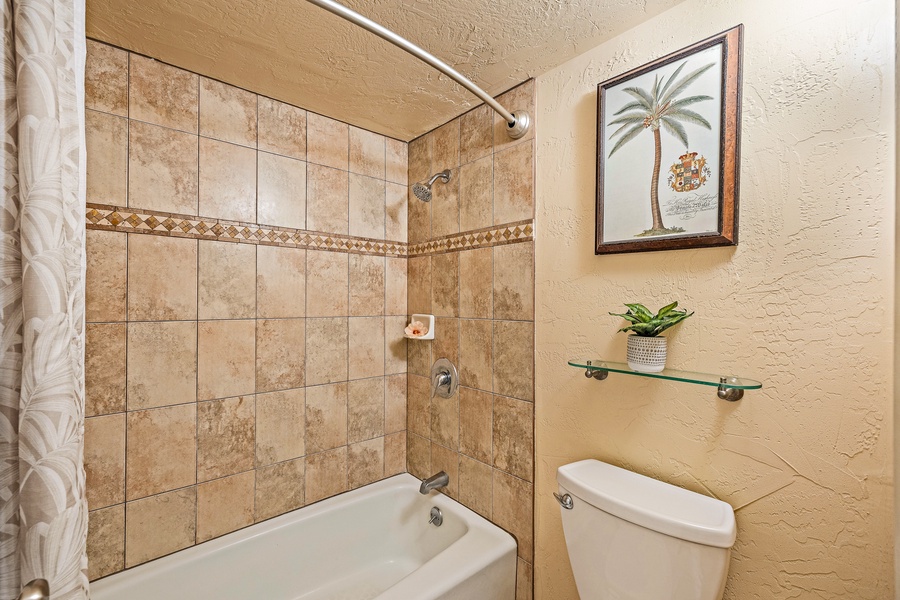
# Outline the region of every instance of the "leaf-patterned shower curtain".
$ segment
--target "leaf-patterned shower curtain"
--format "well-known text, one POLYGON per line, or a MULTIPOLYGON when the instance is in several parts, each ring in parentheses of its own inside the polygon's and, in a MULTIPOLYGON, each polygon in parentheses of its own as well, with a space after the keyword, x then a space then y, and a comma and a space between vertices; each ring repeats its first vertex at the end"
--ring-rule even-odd
POLYGON ((83 462, 84 401, 84 210, 85 182, 83 89, 85 49, 84 30, 84 0, 4 0, 3 13, 4 197, 0 220, 0 461, 0 600, 16 599, 23 584, 37 577, 49 580, 53 600, 87 599, 87 511, 83 462))

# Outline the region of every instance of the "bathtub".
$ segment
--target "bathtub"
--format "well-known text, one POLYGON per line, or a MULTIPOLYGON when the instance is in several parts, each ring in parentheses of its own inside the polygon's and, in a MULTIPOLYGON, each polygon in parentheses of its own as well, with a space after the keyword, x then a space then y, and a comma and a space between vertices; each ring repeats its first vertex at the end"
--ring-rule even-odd
POLYGON ((402 474, 320 502, 97 581, 91 584, 91 599, 96 600, 511 600, 515 599, 516 544, 510 535, 450 498, 433 491, 427 497, 418 493, 419 480, 408 474, 402 474), (428 523, 431 509, 436 506, 443 512, 443 524, 437 527, 428 523))

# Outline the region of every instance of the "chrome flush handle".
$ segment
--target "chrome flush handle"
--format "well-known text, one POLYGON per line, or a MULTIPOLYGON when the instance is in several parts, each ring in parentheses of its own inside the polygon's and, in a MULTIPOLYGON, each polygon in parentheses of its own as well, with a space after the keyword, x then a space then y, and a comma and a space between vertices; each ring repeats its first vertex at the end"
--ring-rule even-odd
POLYGON ((553 492, 553 495, 555 498, 563 508, 569 510, 573 509, 574 505, 573 498, 567 493, 561 496, 558 492, 553 492))

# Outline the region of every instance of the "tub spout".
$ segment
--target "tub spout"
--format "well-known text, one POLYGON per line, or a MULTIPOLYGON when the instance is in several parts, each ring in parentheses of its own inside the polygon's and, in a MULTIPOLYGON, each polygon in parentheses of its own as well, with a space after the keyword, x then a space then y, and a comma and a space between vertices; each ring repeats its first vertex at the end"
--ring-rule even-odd
POLYGON ((449 483, 449 476, 443 471, 442 471, 428 478, 423 480, 420 486, 419 491, 421 494, 426 495, 432 490, 438 488, 447 486, 449 483))

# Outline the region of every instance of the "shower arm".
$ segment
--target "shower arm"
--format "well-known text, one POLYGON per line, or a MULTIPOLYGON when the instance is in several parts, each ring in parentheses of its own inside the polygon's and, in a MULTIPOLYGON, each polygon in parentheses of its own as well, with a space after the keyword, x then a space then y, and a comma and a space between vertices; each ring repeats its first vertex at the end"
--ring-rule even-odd
POLYGON ((507 124, 507 133, 511 138, 516 139, 520 138, 526 134, 530 127, 530 115, 524 111, 508 111, 492 97, 463 75, 436 57, 397 34, 373 21, 333 0, 306 0, 375 34, 442 72, 481 99, 496 112, 503 117, 507 124))

